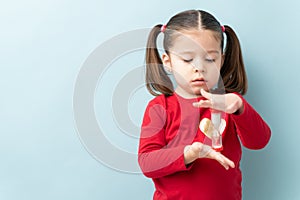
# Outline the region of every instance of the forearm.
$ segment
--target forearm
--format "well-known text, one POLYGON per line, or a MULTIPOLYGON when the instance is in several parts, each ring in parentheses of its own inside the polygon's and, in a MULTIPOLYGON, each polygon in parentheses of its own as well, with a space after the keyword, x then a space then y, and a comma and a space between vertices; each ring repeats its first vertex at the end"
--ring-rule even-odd
POLYGON ((243 145, 248 148, 251 149, 260 149, 265 147, 268 143, 271 135, 271 131, 269 127, 265 121, 262 118, 252 107, 246 100, 242 98, 243 102, 243 109, 241 113, 233 114, 232 117, 235 123, 236 129, 239 136, 243 145))
POLYGON ((164 148, 156 150, 149 152, 145 152, 141 151, 140 150, 138 159, 140 167, 145 176, 152 178, 157 178, 169 175, 174 173, 180 171, 188 170, 184 162, 184 146, 177 146, 179 147, 169 148, 164 148))

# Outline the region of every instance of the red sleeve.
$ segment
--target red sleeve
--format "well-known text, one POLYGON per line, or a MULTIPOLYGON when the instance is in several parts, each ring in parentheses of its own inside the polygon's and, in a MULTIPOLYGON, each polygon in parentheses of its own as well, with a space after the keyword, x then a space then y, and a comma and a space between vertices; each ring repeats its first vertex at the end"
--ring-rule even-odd
POLYGON ((183 154, 185 146, 169 147, 165 139, 165 126, 167 115, 165 104, 162 99, 158 98, 154 98, 155 101, 151 101, 148 105, 145 112, 141 130, 140 142, 139 147, 138 161, 141 169, 145 176, 152 178, 157 178, 161 177, 166 176, 179 171, 188 170, 190 167, 187 168, 184 163, 184 158, 183 154), (156 101, 160 99, 161 102, 156 101))
POLYGON ((266 123, 262 118, 254 109, 243 97, 239 95, 242 99, 244 107, 244 110, 242 114, 236 115, 232 114, 238 134, 240 138, 242 143, 246 148, 253 149, 261 149, 265 147, 268 143, 270 139, 271 135, 271 131, 269 127, 266 123))

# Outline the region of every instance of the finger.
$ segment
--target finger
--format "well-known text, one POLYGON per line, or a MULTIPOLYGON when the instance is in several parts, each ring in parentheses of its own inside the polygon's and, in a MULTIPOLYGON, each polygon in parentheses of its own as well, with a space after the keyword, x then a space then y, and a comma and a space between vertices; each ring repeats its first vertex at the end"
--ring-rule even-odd
POLYGON ((212 94, 208 92, 203 89, 202 88, 200 92, 201 94, 201 95, 207 99, 211 99, 212 98, 212 94))
POLYGON ((227 164, 221 155, 222 154, 217 153, 215 154, 213 154, 213 159, 214 159, 220 163, 227 171, 229 168, 228 164, 227 164))
POLYGON ((229 169, 230 165, 224 157, 220 154, 221 155, 217 155, 217 160, 227 171, 229 169))
POLYGON ((219 154, 225 164, 229 167, 234 168, 235 166, 234 162, 229 159, 220 153, 219 154))
POLYGON ((231 168, 235 168, 235 166, 234 162, 229 159, 226 157, 222 155, 224 157, 225 161, 231 168))
POLYGON ((193 105, 195 107, 210 108, 212 107, 212 103, 208 100, 201 100, 198 102, 194 102, 193 105))
POLYGON ((210 108, 222 111, 226 110, 225 109, 225 105, 224 107, 225 101, 225 96, 223 95, 217 94, 213 94, 208 92, 203 89, 201 89, 201 95, 207 99, 206 102, 203 100, 205 104, 202 105, 199 105, 199 107, 203 107, 210 108), (206 103, 210 102, 208 103, 210 104, 206 104, 206 103))
POLYGON ((235 166, 233 162, 221 154, 217 152, 213 151, 211 151, 209 155, 211 159, 215 159, 217 161, 227 170, 230 168, 228 167, 234 168, 235 166))

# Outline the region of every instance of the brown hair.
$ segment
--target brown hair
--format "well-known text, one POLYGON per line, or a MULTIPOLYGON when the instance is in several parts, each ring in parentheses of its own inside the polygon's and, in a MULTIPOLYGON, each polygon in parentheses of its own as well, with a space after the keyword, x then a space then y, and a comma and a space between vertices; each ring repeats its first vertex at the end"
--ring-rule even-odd
MULTIPOLYGON (((224 50, 225 57, 223 65, 220 72, 226 92, 237 92, 243 95, 247 92, 248 83, 243 61, 241 49, 239 41, 233 29, 227 25, 225 25, 226 43, 225 52, 224 50)), ((218 39, 220 39, 221 50, 223 51, 224 41, 223 31, 222 30, 221 25, 214 16, 207 12, 200 10, 189 10, 179 13, 172 17, 166 25, 166 28, 164 34, 163 46, 166 52, 172 47, 175 34, 181 31, 195 29, 197 30, 202 29, 214 31, 218 39)), ((149 35, 146 50, 146 85, 148 90, 151 94, 156 96, 162 94, 167 95, 172 95, 174 91, 174 87, 163 66, 157 47, 156 41, 161 29, 162 25, 157 25, 152 28, 149 35)))

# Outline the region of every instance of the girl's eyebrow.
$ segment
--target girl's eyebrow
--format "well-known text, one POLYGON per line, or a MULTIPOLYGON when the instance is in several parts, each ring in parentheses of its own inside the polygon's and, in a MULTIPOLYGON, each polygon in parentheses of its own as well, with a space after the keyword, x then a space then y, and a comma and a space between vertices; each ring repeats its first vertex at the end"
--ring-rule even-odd
MULTIPOLYGON (((178 52, 176 53, 181 55, 184 54, 195 54, 195 52, 193 51, 180 51, 182 52, 178 52)), ((208 54, 217 54, 221 53, 217 50, 209 50, 205 52, 208 54)))
POLYGON ((206 52, 209 54, 214 53, 219 54, 219 51, 217 50, 210 50, 206 52))
POLYGON ((196 52, 190 51, 180 51, 182 52, 177 52, 177 54, 194 54, 196 52))

